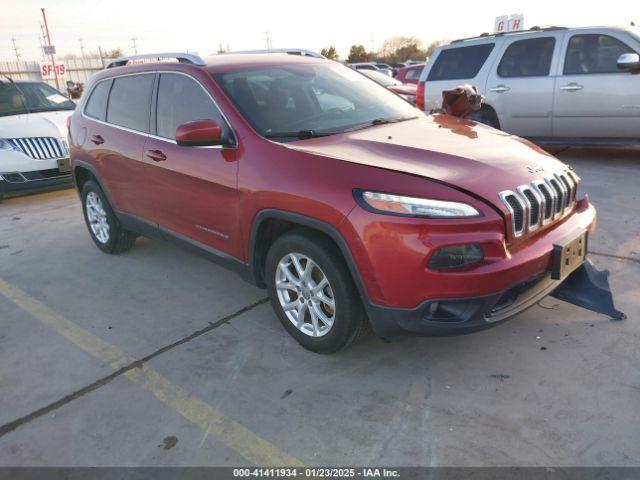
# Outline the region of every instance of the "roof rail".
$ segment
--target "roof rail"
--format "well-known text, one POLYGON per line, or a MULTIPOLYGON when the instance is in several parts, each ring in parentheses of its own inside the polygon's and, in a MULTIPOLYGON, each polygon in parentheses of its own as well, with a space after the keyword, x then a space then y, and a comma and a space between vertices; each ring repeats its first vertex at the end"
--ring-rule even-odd
POLYGON ((324 56, 316 52, 310 50, 298 48, 279 48, 275 49, 260 49, 250 50, 236 51, 224 52, 224 54, 276 54, 276 53, 292 55, 308 56, 316 58, 325 58, 324 56))
POLYGON ((105 69, 122 66, 126 65, 129 61, 136 60, 146 60, 176 59, 179 63, 188 63, 203 67, 206 63, 197 55, 187 53, 173 52, 171 53, 163 53, 143 54, 119 57, 115 59, 106 62, 105 69))
POLYGON ((476 36, 469 37, 457 39, 450 42, 451 44, 456 43, 477 39, 489 37, 500 37, 506 35, 521 34, 529 32, 541 32, 559 30, 565 30, 569 27, 551 26, 534 26, 529 29, 525 30, 521 30, 508 32, 497 32, 499 33, 486 32, 476 36))

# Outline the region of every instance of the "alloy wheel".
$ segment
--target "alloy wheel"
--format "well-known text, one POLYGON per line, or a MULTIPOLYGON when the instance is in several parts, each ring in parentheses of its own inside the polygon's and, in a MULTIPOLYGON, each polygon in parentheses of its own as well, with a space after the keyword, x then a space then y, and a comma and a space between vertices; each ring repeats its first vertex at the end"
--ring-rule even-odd
POLYGON ((286 316, 298 330, 311 337, 322 337, 330 331, 334 322, 336 310, 334 293, 327 277, 320 267, 308 256, 298 253, 289 253, 280 260, 276 269, 275 280, 275 285, 279 302, 286 316))
POLYGON ((108 222, 107 214, 100 198, 95 192, 92 191, 87 194, 85 202, 86 212, 87 218, 92 232, 100 243, 105 244, 109 241, 110 235, 110 228, 108 222))

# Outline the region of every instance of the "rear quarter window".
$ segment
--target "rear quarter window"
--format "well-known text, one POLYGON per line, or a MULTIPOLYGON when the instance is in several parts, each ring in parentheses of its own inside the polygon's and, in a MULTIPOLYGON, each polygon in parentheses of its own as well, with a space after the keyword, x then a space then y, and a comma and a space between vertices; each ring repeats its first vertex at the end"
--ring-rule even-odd
POLYGON ((142 132, 149 132, 149 124, 151 93, 154 81, 154 74, 141 74, 121 77, 114 79, 109 97, 106 121, 109 123, 142 132))
POLYGON ((449 80, 462 79, 470 79, 476 76, 484 64, 496 44, 491 43, 478 45, 455 47, 442 50, 436 60, 428 75, 427 81, 449 80))
POLYGON ((103 121, 105 121, 107 101, 112 81, 110 80, 99 82, 93 90, 84 110, 84 114, 92 118, 103 121))

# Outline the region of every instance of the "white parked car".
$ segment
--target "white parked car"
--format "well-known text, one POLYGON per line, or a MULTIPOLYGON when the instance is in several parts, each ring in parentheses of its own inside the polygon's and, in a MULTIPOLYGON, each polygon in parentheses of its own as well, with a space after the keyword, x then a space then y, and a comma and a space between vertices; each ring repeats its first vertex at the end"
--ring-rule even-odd
POLYGON ((358 70, 370 70, 379 72, 389 76, 393 78, 393 70, 389 65, 372 62, 359 62, 357 63, 351 63, 347 65, 352 68, 358 70))
POLYGON ((13 81, 3 77, 0 81, 0 199, 5 195, 51 187, 60 186, 71 183, 66 122, 76 104, 56 90, 43 82, 33 81, 13 81))
POLYGON ((576 28, 549 27, 502 34, 485 34, 479 37, 458 40, 437 49, 421 73, 417 105, 427 111, 441 106, 442 92, 462 84, 473 84, 485 98, 485 105, 472 118, 510 133, 529 138, 541 144, 586 145, 617 145, 640 144, 640 31, 638 27, 618 28, 610 27, 576 28))

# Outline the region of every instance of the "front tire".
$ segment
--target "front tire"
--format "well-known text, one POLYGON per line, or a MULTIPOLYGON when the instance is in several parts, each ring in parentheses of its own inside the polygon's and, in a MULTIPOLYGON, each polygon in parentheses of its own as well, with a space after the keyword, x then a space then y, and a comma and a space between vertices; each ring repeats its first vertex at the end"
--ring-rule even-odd
POLYGON ((273 243, 267 255, 265 267, 266 282, 272 306, 285 329, 305 348, 317 353, 333 353, 348 347, 360 337, 365 325, 365 319, 362 304, 350 274, 339 251, 331 241, 304 231, 293 231, 282 236, 273 243))
POLYGON ((96 182, 89 180, 83 185, 81 194, 84 218, 91 237, 96 245, 104 252, 109 254, 122 253, 132 248, 135 242, 136 235, 124 229, 121 225, 114 213, 104 193, 100 187, 96 182))

